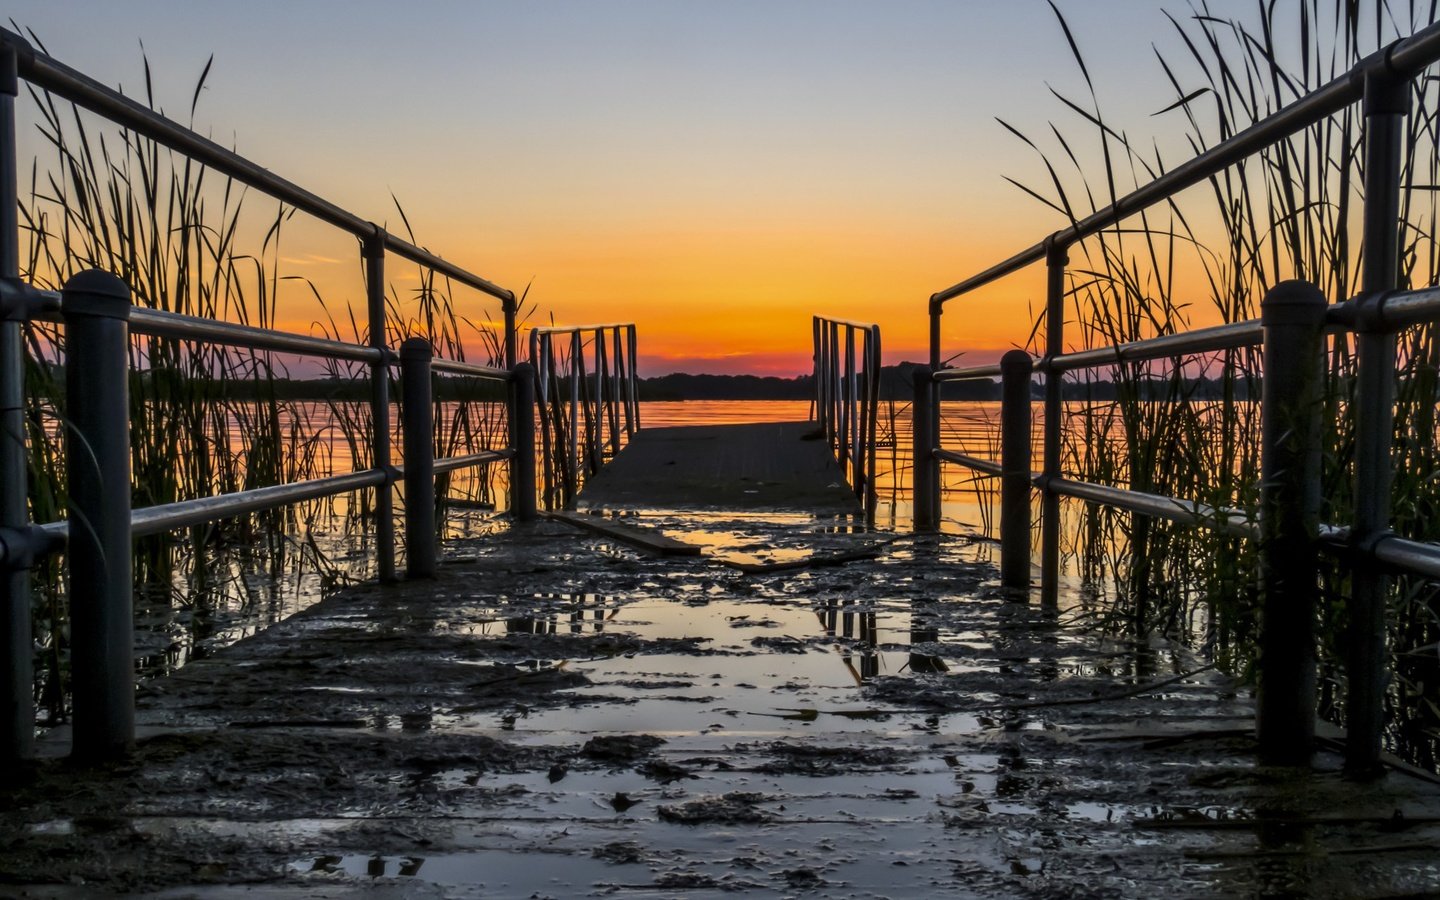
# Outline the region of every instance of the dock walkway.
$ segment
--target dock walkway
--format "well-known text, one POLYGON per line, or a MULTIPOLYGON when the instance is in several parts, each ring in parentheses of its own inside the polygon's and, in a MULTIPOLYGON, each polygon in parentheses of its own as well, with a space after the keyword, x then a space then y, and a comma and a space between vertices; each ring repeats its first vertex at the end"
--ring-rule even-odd
POLYGON ((1073 623, 1074 615, 1015 603, 996 586, 982 546, 951 536, 895 536, 878 560, 759 576, 716 564, 714 555, 872 538, 821 522, 772 528, 766 516, 659 517, 658 528, 712 548, 709 557, 654 557, 549 521, 451 545, 438 580, 353 588, 140 689, 141 742, 132 760, 91 769, 51 760, 0 793, 0 882, 22 897, 87 898, 123 891, 161 897, 422 898, 623 896, 1030 897, 1423 896, 1440 888, 1440 787, 1397 772, 1377 786, 1344 781, 1329 749, 1315 774, 1255 767, 1249 693, 1178 647, 1105 638, 1073 623))
POLYGON ((633 440, 584 487, 576 503, 579 508, 597 510, 636 509, 689 509, 808 512, 817 515, 859 514, 862 509, 814 422, 662 427, 638 431, 633 440))

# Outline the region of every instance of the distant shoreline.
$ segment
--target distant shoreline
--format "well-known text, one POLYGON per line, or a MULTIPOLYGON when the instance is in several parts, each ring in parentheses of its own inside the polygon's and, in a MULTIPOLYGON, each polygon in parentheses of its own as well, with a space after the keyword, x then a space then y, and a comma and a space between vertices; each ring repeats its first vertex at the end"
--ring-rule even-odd
MULTIPOLYGON (((814 399, 813 376, 807 374, 790 378, 771 376, 674 373, 638 380, 638 400, 675 402, 718 400, 749 401, 809 401, 814 399)), ((372 398, 367 378, 331 378, 297 379, 279 377, 272 379, 216 379, 207 383, 213 390, 200 389, 200 393, 216 399, 263 399, 344 402, 367 402, 372 398)), ((433 395, 440 401, 478 401, 506 399, 505 387, 495 382, 455 377, 438 377, 433 395)), ((913 398, 914 372, 921 364, 904 362, 881 368, 879 399, 908 404, 913 398)), ((945 383, 944 400, 999 400, 1001 386, 993 379, 945 383)), ((1107 401, 1116 399, 1120 391, 1112 380, 1065 384, 1065 399, 1107 401)), ((1216 399, 1225 389, 1220 379, 1185 378, 1180 393, 1191 399, 1216 399)), ((1141 399, 1172 399, 1177 387, 1168 379, 1142 380, 1136 388, 1141 399)), ((1236 399, 1245 399, 1260 388, 1258 377, 1255 384, 1237 383, 1228 388, 1236 399)), ((63 391, 63 368, 52 373, 57 388, 63 391)), ((1039 397, 1041 381, 1035 380, 1031 393, 1039 397)), ((569 395, 563 379, 559 394, 569 395)), ((146 373, 135 374, 140 379, 148 377, 146 373)))

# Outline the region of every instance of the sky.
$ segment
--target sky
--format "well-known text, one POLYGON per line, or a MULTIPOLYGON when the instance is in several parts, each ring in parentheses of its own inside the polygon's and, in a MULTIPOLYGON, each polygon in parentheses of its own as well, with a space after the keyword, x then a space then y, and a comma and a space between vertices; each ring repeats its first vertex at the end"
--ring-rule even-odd
MULTIPOLYGON (((892 0, 870 3, 835 0, 684 2, 677 0, 435 0, 402 4, 352 0, 255 0, 227 4, 187 0, 10 0, 8 17, 38 35, 55 58, 133 94, 142 89, 142 43, 164 108, 187 119, 191 92, 210 55, 214 56, 195 129, 363 217, 403 232, 393 194, 426 248, 518 293, 526 289, 538 322, 568 325, 632 320, 639 327, 642 376, 677 371, 797 375, 810 369, 810 316, 821 314, 880 324, 888 363, 925 359, 927 296, 1035 243, 1066 222, 1004 179, 1044 186, 1040 159, 995 120, 999 116, 1030 135, 1079 121, 1050 92, 1086 97, 1065 36, 1046 0, 892 0)), ((1124 128, 1174 144, 1182 139, 1156 112, 1175 100, 1149 45, 1173 46, 1174 29, 1160 11, 1187 7, 1153 0, 1057 0, 1088 60, 1100 95, 1124 128)), ((982 363, 1025 341, 1044 284, 1037 268, 946 308, 945 352, 982 363)), ((282 265, 322 287, 332 304, 359 300, 352 239, 298 222, 287 230, 282 265)), ((286 327, 309 331, 318 314, 297 294, 281 312, 286 327)), ((494 313, 483 297, 461 293, 455 300, 473 318, 494 313)), ((1215 1, 1214 9, 1251 9, 1254 3, 1215 1)))

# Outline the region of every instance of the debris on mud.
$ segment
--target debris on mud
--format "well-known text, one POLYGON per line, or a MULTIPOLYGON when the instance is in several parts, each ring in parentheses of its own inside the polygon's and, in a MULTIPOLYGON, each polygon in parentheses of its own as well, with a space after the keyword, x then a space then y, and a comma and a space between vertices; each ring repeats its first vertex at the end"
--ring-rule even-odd
POLYGON ((641 759, 650 755, 659 747, 665 743, 664 739, 650 735, 623 735, 601 735, 589 739, 581 749, 581 754, 590 759, 617 766, 631 765, 641 759))
POLYGON ((616 864, 634 864, 643 862, 646 858, 644 848, 638 843, 634 841, 615 841, 597 847, 590 852, 593 858, 616 864))
POLYGON ((663 785, 683 780, 692 780, 698 777, 692 771, 661 759, 651 759, 636 767, 636 771, 663 785))
MULTIPOLYGON (((86 768, 47 758, 0 788, 0 890, 66 900, 119 893, 222 897, 248 890, 287 898, 369 896, 571 896, 594 892, 812 894, 839 897, 928 896, 957 886, 983 900, 1020 896, 1426 896, 1440 891, 1440 791, 1400 773, 1374 785, 1345 781, 1328 744, 1314 773, 1262 770, 1254 764, 1249 690, 1169 643, 1111 639, 1000 595, 983 546, 946 536, 896 538, 879 559, 756 577, 699 560, 656 559, 543 522, 459 544, 435 581, 353 588, 141 688, 137 718, 148 736, 128 760, 86 768)), ((713 553, 836 553, 874 536, 855 521, 660 518, 659 526, 684 537, 706 528, 713 553)))
POLYGON ((658 815, 662 820, 673 823, 689 825, 724 824, 761 824, 775 820, 774 815, 758 806, 768 799, 764 794, 753 792, 731 792, 718 796, 706 796, 675 805, 661 805, 658 809, 658 815))
POLYGON ((777 740, 764 748, 774 756, 772 760, 758 767, 757 771, 773 774, 796 774, 812 776, 822 776, 859 770, 892 768, 900 764, 903 758, 899 751, 885 747, 867 747, 805 744, 777 740))

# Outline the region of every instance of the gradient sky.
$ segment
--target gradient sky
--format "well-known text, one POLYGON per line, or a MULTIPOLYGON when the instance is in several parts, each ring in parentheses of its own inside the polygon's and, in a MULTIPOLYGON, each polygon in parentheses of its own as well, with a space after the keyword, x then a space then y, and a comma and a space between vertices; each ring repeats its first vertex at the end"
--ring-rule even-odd
MULTIPOLYGON (((399 197, 423 245, 517 292, 531 283, 530 299, 560 324, 633 320, 640 326, 643 375, 678 370, 797 374, 809 368, 809 318, 813 312, 879 322, 889 362, 924 358, 927 295, 1036 242, 1064 222, 1002 179, 1005 174, 1041 186, 1044 172, 1032 153, 994 121, 997 115, 1037 135, 1052 121, 1074 122, 1046 86, 1084 97, 1064 36, 1045 0, 997 3, 954 0, 703 2, 668 0, 379 3, 366 0, 255 0, 225 4, 190 0, 11 0, 8 16, 37 32, 55 57, 109 84, 140 89, 142 40, 165 106, 181 118, 206 58, 216 56, 196 128, 357 214, 401 228, 389 194, 399 197)), ((1136 137, 1163 130, 1166 121, 1150 116, 1173 100, 1149 46, 1175 44, 1161 7, 1184 13, 1184 5, 1146 0, 1060 0, 1112 115, 1136 137)), ((1024 340, 1041 276, 1032 272, 947 309, 946 346, 980 362, 1024 340)), ((299 227, 286 243, 286 266, 346 298, 358 282, 351 240, 299 227)), ((1254 3, 1220 0, 1212 9, 1238 15, 1254 3)), ((311 313, 297 308, 293 324, 304 328, 311 313)))

